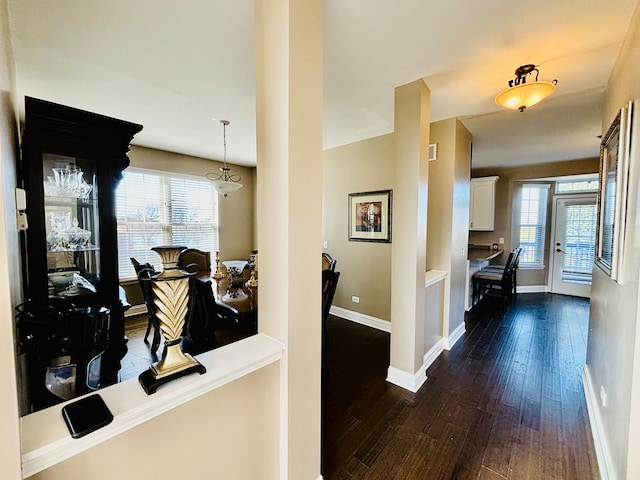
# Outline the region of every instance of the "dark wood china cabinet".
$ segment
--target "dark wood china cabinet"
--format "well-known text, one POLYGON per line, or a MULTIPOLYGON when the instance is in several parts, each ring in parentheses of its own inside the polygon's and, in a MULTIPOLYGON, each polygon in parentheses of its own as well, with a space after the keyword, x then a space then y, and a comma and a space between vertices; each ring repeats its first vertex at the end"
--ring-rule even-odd
POLYGON ((19 343, 29 356, 27 389, 32 411, 116 382, 121 361, 127 350, 124 329, 124 312, 128 306, 119 286, 117 259, 117 229, 114 200, 114 191, 130 161, 127 155, 132 137, 142 129, 140 125, 29 97, 25 97, 25 127, 22 146, 21 179, 27 195, 27 213, 29 225, 24 240, 23 264, 25 304, 18 316, 19 343), (72 374, 74 386, 65 385, 72 374))

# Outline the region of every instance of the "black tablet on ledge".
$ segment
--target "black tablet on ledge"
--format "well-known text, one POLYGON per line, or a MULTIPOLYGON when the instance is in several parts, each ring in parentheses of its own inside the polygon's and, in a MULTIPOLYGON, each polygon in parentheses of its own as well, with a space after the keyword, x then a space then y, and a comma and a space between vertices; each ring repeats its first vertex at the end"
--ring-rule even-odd
POLYGON ((94 394, 77 401, 66 405, 62 409, 62 415, 73 438, 79 438, 109 424, 113 420, 113 416, 102 398, 99 394, 94 394))

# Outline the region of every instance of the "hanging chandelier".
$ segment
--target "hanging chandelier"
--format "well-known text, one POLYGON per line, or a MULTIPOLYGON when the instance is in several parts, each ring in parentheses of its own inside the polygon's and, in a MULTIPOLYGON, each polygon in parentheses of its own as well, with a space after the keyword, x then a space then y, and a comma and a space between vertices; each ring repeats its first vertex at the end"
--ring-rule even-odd
POLYGON ((538 81, 539 70, 532 64, 527 64, 517 68, 515 72, 516 77, 508 82, 510 88, 503 91, 496 96, 495 102, 499 105, 509 109, 516 109, 522 112, 526 108, 534 105, 553 93, 556 89, 557 79, 551 82, 543 81, 538 81), (536 71, 535 80, 527 84, 527 75, 531 74, 536 71))
POLYGON ((212 181, 215 190, 220 194, 226 197, 240 189, 244 185, 238 183, 241 179, 240 175, 231 174, 226 162, 226 127, 231 123, 227 120, 221 120, 219 121, 223 126, 223 145, 224 149, 223 166, 219 168, 222 173, 219 174, 211 172, 206 174, 206 178, 212 181))

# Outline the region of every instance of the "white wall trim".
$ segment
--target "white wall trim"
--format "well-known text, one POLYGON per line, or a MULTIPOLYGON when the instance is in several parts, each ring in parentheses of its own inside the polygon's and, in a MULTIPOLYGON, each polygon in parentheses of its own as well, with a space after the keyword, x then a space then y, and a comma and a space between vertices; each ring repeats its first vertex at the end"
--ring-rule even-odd
POLYGON ((426 380, 426 369, 424 365, 414 374, 412 374, 401 370, 391 366, 388 369, 388 375, 386 380, 391 383, 401 387, 414 393, 416 393, 426 380))
POLYGON ((518 286, 516 290, 518 294, 519 293, 544 293, 548 292, 548 289, 546 285, 532 285, 530 286, 518 286))
POLYGON ((444 343, 445 343, 444 339, 440 339, 429 351, 427 351, 423 357, 423 366, 422 368, 426 371, 444 350, 444 343))
POLYGON ((427 352, 425 354, 423 358, 423 364, 418 371, 413 374, 391 366, 388 369, 387 381, 401 387, 414 393, 416 393, 425 382, 427 379, 426 371, 430 366, 438 357, 443 352, 443 340, 441 339, 427 352))
POLYGON ((391 321, 381 319, 357 312, 345 309, 341 307, 331 306, 330 310, 330 314, 348 320, 380 330, 390 333, 391 331, 391 321))
POLYGON ((450 350, 457 342, 462 336, 465 332, 465 325, 464 320, 452 333, 449 337, 443 337, 443 348, 446 350, 450 350))
POLYGON ((147 308, 145 304, 143 303, 144 304, 132 305, 125 313, 125 318, 126 318, 143 314, 147 314, 147 308))
POLYGON ((601 480, 615 480, 616 477, 612 459, 598 408, 598 398, 592 382, 589 367, 585 365, 582 376, 584 390, 589 418, 601 480))

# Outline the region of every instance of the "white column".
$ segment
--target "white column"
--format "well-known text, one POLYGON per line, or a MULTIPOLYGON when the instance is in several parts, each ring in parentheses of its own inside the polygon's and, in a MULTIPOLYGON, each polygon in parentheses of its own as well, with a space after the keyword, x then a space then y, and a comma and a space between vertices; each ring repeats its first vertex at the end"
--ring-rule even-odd
POLYGON ((395 94, 396 177, 393 199, 393 218, 391 304, 391 354, 388 380, 415 392, 426 378, 422 367, 424 350, 425 286, 426 252, 428 160, 429 126, 429 89, 421 79, 397 88, 395 94))
POLYGON ((320 477, 320 380, 321 358, 321 227, 322 165, 322 0, 255 0, 256 54, 257 171, 257 230, 260 268, 259 321, 260 331, 281 340, 286 346, 281 373, 281 479, 315 479, 320 477))

